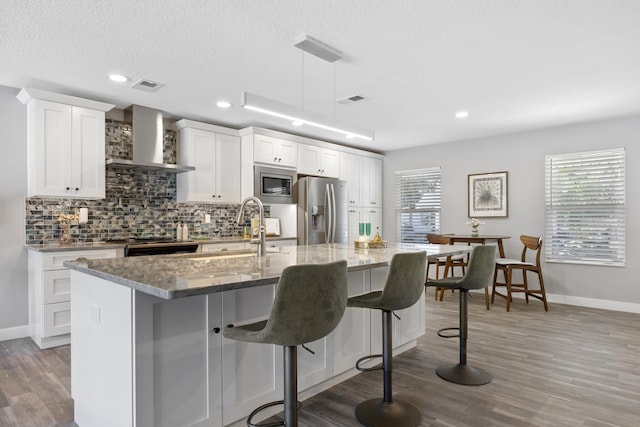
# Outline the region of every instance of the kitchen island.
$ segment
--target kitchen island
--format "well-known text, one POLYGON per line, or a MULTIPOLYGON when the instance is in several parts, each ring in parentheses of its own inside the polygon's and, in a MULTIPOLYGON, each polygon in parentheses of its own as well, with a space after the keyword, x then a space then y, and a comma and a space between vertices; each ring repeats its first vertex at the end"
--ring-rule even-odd
MULTIPOLYGON (((282 358, 281 347, 228 340, 222 337, 221 329, 225 326, 252 322, 266 318, 270 311, 276 284, 283 269, 289 265, 347 260, 349 272, 349 297, 382 288, 391 258, 395 253, 426 250, 429 257, 466 253, 470 248, 445 245, 396 245, 383 249, 357 249, 345 244, 319 245, 276 248, 262 257, 243 251, 213 254, 191 254, 95 260, 80 260, 64 263, 71 271, 71 379, 76 421, 79 426, 224 426, 236 423, 259 405, 282 397, 282 358)), ((357 374, 354 368, 355 360, 381 349, 381 315, 367 310, 348 308, 338 328, 330 335, 308 345, 315 353, 299 352, 298 380, 301 400, 357 374)), ((398 353, 414 346, 417 338, 424 334, 424 304, 422 300, 413 307, 400 311, 394 325, 394 348, 398 353)))

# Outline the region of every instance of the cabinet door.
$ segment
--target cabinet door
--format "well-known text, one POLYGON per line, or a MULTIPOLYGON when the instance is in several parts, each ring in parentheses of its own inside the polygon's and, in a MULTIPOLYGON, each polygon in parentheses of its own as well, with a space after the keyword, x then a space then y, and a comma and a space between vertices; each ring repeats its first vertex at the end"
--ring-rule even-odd
POLYGON ((293 167, 297 167, 297 143, 295 142, 284 140, 279 140, 277 145, 277 149, 278 165, 282 166, 293 167))
POLYGON ((396 313, 400 319, 394 317, 394 341, 393 346, 395 348, 414 340, 425 334, 424 305, 424 299, 421 297, 416 304, 411 307, 401 310, 396 313))
POLYGON ((72 107, 72 116, 71 165, 71 172, 70 191, 74 197, 105 198, 105 116, 104 112, 78 107, 72 107))
POLYGON ((384 240, 384 235, 382 231, 382 208, 363 208, 363 222, 367 222, 371 224, 371 234, 370 238, 373 239, 376 234, 376 227, 379 226, 379 231, 380 235, 384 240))
POLYGON ((297 167, 299 173, 303 174, 314 175, 319 175, 320 173, 319 147, 304 144, 300 144, 298 148, 298 163, 297 167))
MULTIPOLYGON (((354 368, 356 361, 362 357, 370 354, 370 310, 366 309, 347 307, 340 323, 333 333, 334 361, 334 376, 348 370, 354 368)), ((355 271, 348 273, 348 296, 350 297, 363 294, 369 291, 369 271, 355 271)))
POLYGON ((362 206, 362 198, 361 194, 362 190, 362 157, 357 155, 341 152, 340 155, 339 165, 340 171, 340 179, 344 180, 348 182, 348 206, 362 206))
POLYGON ((62 303, 47 304, 43 304, 42 337, 48 337, 70 333, 71 319, 71 315, 70 302, 60 302, 62 303))
POLYGON ((348 212, 348 243, 351 244, 359 239, 359 223, 363 222, 362 209, 360 208, 349 208, 347 212, 348 212))
POLYGON ((241 198, 240 195, 240 137, 222 134, 216 134, 216 161, 215 165, 216 169, 215 175, 216 189, 216 194, 215 201, 229 203, 239 203, 241 198))
POLYGON ((363 157, 362 184, 362 207, 382 207, 382 159, 363 157))
POLYGON ((263 135, 254 135, 254 162, 264 163, 272 165, 291 167, 297 167, 297 143, 263 135))
POLYGON ((319 153, 319 167, 322 172, 322 175, 328 177, 340 177, 340 166, 339 151, 322 148, 319 153))
POLYGON ((70 272, 67 268, 62 270, 43 271, 43 303, 46 304, 70 301, 70 272))
POLYGON ((186 144, 189 159, 187 164, 195 167, 195 170, 178 175, 178 180, 187 179, 186 189, 183 185, 180 189, 188 194, 180 201, 188 201, 211 202, 216 199, 215 180, 216 142, 215 133, 210 132, 197 129, 186 129, 182 135, 187 139, 186 144))
MULTIPOLYGON (((223 367, 223 424, 227 425, 245 416, 259 406, 270 401, 282 399, 283 390, 282 377, 282 352, 281 347, 269 344, 251 343, 231 340, 223 337, 222 349, 223 367)), ((273 301, 275 285, 271 285, 226 292, 223 295, 223 325, 232 324, 236 325, 250 323, 266 319, 269 315, 273 301)))
POLYGON ((71 172, 72 106, 41 100, 34 100, 29 111, 29 133, 35 136, 30 140, 28 156, 29 162, 29 196, 67 196, 71 194, 71 172))

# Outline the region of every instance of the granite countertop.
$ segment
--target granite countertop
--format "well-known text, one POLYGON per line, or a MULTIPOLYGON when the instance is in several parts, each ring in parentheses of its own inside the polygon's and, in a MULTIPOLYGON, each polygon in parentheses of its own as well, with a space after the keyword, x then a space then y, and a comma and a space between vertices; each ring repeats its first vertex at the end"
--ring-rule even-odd
MULTIPOLYGON (((123 243, 103 242, 78 242, 71 244, 62 245, 56 242, 51 243, 25 245, 26 249, 31 251, 42 252, 75 251, 84 250, 117 249, 125 247, 123 243)), ((198 237, 187 241, 199 244, 209 244, 232 243, 246 242, 249 240, 238 237, 214 237, 204 238, 198 237)), ((271 241, 296 240, 296 237, 266 237, 267 242, 271 241)))
POLYGON ((355 249, 353 244, 322 244, 306 246, 291 246, 270 248, 264 257, 256 257, 255 252, 241 251, 232 251, 220 253, 205 253, 145 256, 137 257, 72 261, 63 263, 68 268, 108 280, 121 285, 127 286, 138 291, 165 299, 170 299, 264 285, 272 284, 277 282, 283 269, 292 265, 325 263, 343 259, 347 259, 349 271, 355 271, 388 265, 394 253, 426 250, 429 257, 435 257, 465 253, 472 249, 467 246, 439 245, 391 245, 383 249, 355 249))

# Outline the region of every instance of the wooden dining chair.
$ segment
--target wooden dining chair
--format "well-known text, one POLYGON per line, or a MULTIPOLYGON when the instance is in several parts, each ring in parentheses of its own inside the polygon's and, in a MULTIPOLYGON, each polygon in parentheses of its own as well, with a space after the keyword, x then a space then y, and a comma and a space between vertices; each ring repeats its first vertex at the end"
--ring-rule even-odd
POLYGON ((491 297, 491 302, 493 305, 495 294, 506 299, 506 310, 509 311, 513 293, 524 293, 526 303, 528 304, 530 296, 538 299, 542 301, 546 312, 548 307, 540 261, 542 246, 542 241, 541 237, 521 235, 520 239, 523 244, 523 248, 520 259, 497 258, 491 297), (539 284, 539 289, 530 289, 527 277, 528 272, 537 274, 539 284), (523 278, 521 283, 513 283, 513 271, 522 271, 523 278), (498 282, 498 271, 502 271, 504 278, 504 282, 498 282), (502 294, 495 289, 501 287, 506 287, 506 294, 502 294), (535 259, 531 261, 527 258, 533 258, 535 255, 535 259))
MULTIPOLYGON (((464 276, 466 267, 468 264, 467 255, 454 255, 456 256, 440 257, 436 259, 428 259, 425 282, 429 281, 429 267, 434 264, 435 268, 435 279, 438 279, 448 277, 449 272, 454 276, 454 268, 456 267, 460 268, 463 276, 464 276), (444 271, 442 277, 440 277, 440 267, 444 267, 444 271)), ((452 244, 450 238, 442 234, 428 233, 427 238, 428 242, 432 244, 452 244)), ((442 301, 443 299, 445 288, 439 288, 435 287, 435 299, 442 301)))

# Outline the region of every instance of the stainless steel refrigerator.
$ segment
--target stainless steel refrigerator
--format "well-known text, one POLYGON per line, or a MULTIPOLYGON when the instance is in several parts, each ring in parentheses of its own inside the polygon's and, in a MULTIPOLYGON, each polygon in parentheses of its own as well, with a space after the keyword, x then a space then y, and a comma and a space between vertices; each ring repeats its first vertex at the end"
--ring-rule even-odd
POLYGON ((328 243, 347 243, 348 225, 347 205, 348 201, 347 182, 342 180, 314 177, 303 177, 297 180, 297 202, 298 206, 297 219, 298 223, 297 227, 298 245, 306 245, 328 243))

